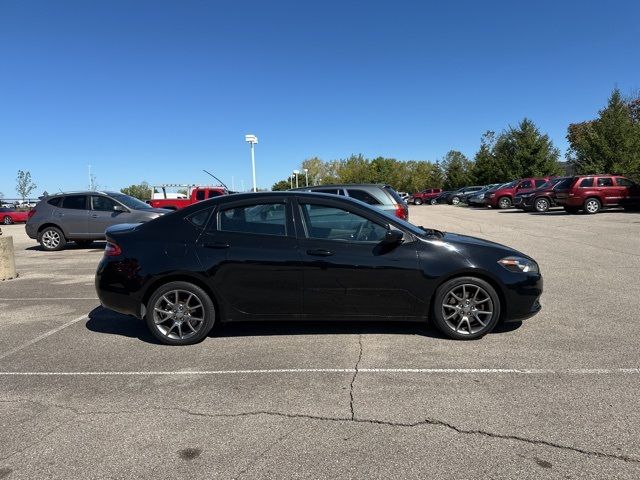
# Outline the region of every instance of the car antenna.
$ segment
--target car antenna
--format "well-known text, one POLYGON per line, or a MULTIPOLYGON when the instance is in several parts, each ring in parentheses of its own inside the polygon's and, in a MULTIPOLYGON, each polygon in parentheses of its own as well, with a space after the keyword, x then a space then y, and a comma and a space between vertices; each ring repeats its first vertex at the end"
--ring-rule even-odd
POLYGON ((204 169, 203 170, 204 172, 211 176, 216 180, 223 186, 228 190, 229 190, 226 184, 224 184, 221 180, 211 173, 204 169))

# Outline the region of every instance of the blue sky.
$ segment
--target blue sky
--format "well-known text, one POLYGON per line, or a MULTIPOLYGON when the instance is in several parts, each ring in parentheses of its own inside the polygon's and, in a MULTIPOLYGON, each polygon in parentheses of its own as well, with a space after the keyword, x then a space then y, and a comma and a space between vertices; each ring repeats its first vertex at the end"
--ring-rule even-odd
POLYGON ((87 166, 91 164, 99 185, 113 190, 143 180, 160 183, 209 182, 202 168, 212 171, 230 186, 251 186, 250 153, 243 134, 255 133, 261 141, 256 148, 258 186, 268 187, 312 155, 329 160, 360 152, 369 157, 380 155, 402 159, 436 160, 453 148, 473 156, 485 129, 498 131, 528 116, 564 151, 567 123, 594 117, 616 85, 624 94, 640 88, 640 2, 538 1, 534 2, 416 1, 239 2, 235 1, 46 1, 0 0, 0 192, 13 198, 17 169, 31 170, 39 192, 87 188, 87 166))

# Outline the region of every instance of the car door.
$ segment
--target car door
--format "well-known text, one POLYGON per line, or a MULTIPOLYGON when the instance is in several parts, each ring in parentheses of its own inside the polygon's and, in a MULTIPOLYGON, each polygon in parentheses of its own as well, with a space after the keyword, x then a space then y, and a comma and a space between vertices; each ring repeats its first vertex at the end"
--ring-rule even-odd
POLYGON ((64 197, 61 204, 61 208, 56 209, 53 215, 57 222, 69 238, 86 238, 90 237, 88 230, 88 199, 87 195, 80 194, 76 195, 68 195, 64 197))
POLYGON ((612 177, 598 177, 596 183, 596 188, 602 201, 603 205, 617 205, 620 201, 621 194, 620 189, 615 186, 612 177))
POLYGON ((518 185, 516 189, 516 193, 526 193, 531 191, 535 188, 534 185, 535 185, 533 181, 531 180, 522 180, 518 185))
POLYGON ((276 200, 268 199, 237 201, 223 204, 218 207, 204 232, 196 243, 196 251, 215 293, 227 308, 225 318, 232 320, 240 318, 251 319, 300 315, 302 311, 302 275, 296 235, 292 217, 292 209, 289 200, 276 200))
POLYGON ((418 317, 423 300, 419 287, 423 282, 419 274, 415 240, 407 237, 406 241, 391 248, 380 243, 390 227, 389 223, 355 206, 345 206, 343 202, 332 202, 328 200, 298 198, 298 205, 295 211, 297 224, 303 227, 298 229, 299 247, 302 260, 304 285, 303 308, 305 316, 326 319, 342 319, 348 317, 374 318, 379 317, 418 317))
POLYGON ((628 179, 624 177, 618 177, 614 180, 616 181, 616 186, 621 189, 622 198, 620 203, 626 206, 636 206, 640 204, 640 186, 628 179))
POLYGON ((88 232, 96 238, 103 238, 107 228, 112 225, 129 222, 130 213, 128 209, 125 211, 115 211, 114 208, 121 205, 114 200, 104 195, 91 195, 91 209, 88 222, 88 232))

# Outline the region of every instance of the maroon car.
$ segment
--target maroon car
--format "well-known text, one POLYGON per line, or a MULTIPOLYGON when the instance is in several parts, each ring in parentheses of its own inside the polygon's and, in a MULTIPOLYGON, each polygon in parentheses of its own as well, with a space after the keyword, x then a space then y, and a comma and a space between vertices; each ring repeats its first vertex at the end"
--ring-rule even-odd
POLYGON ((511 182, 494 191, 487 194, 484 198, 484 205, 490 207, 504 209, 511 208, 514 204, 514 198, 517 193, 523 193, 531 191, 540 187, 553 177, 542 177, 540 178, 525 178, 511 182))
POLYGON ((413 194, 408 198, 407 202, 416 205, 420 205, 424 203, 433 203, 430 201, 434 199, 442 193, 442 189, 438 188, 432 188, 430 189, 426 189, 420 192, 417 192, 413 194))
POLYGON ((582 210, 589 214, 596 214, 603 208, 621 206, 627 208, 638 208, 640 204, 640 186, 634 182, 621 175, 585 175, 573 177, 570 182, 559 186, 556 190, 556 204, 563 206, 568 213, 577 213, 582 210))
POLYGON ((18 211, 14 208, 10 208, 2 207, 0 210, 0 220, 3 224, 8 225, 15 223, 27 221, 28 211, 18 211))

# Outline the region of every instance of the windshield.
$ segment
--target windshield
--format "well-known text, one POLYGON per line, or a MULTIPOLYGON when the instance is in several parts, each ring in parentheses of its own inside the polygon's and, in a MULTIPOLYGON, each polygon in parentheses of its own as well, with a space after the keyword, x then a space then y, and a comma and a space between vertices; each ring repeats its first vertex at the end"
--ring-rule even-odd
POLYGON ((111 197, 121 203, 127 207, 131 209, 138 210, 148 209, 152 207, 144 202, 136 198, 123 194, 110 194, 111 197))

